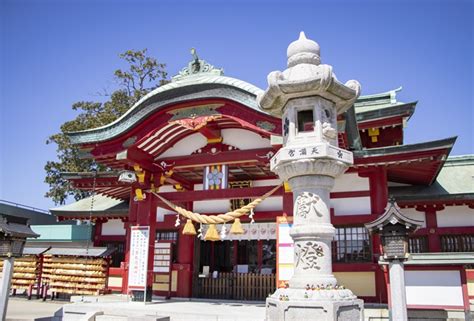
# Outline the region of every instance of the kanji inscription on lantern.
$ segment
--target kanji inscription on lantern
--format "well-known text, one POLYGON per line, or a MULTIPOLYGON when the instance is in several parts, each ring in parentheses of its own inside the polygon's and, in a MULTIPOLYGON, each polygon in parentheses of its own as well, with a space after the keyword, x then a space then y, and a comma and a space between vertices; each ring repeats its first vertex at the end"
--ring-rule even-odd
POLYGON ((328 144, 320 143, 321 144, 310 145, 306 145, 301 147, 283 148, 278 151, 276 155, 272 158, 271 163, 271 171, 281 162, 283 162, 301 159, 322 158, 329 158, 334 159, 348 163, 353 163, 353 154, 350 152, 328 144))
POLYGON ((315 269, 319 270, 320 268, 318 265, 318 258, 324 256, 323 248, 315 242, 309 241, 302 244, 298 243, 295 247, 296 265, 297 268, 301 264, 303 265, 303 269, 315 269))
POLYGON ((295 211, 296 215, 298 215, 306 219, 313 211, 318 217, 322 217, 322 213, 318 210, 317 206, 320 199, 316 194, 309 192, 304 192, 296 198, 295 207, 295 211))

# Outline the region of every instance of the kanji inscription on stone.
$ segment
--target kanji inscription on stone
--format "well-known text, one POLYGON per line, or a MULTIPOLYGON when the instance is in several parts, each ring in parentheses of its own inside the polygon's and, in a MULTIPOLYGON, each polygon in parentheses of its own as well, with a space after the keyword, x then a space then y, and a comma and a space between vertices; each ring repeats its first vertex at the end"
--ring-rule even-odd
POLYGON ((303 244, 298 243, 295 248, 296 262, 296 268, 301 264, 303 265, 303 269, 315 269, 319 270, 320 268, 318 265, 318 258, 324 256, 323 248, 315 242, 309 241, 303 244))

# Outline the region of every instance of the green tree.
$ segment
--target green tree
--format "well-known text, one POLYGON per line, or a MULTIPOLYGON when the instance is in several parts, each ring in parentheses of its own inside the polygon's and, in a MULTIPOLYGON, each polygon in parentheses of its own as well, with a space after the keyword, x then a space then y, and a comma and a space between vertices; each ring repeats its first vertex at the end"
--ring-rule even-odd
POLYGON ((129 50, 118 56, 126 61, 128 68, 125 70, 119 69, 115 71, 114 76, 118 83, 118 88, 110 94, 106 94, 107 100, 103 102, 80 101, 73 104, 72 109, 79 112, 76 118, 61 125, 59 132, 50 136, 45 143, 57 145, 57 161, 48 161, 45 166, 46 176, 45 181, 49 186, 49 190, 45 195, 53 200, 57 204, 64 204, 68 196, 72 196, 77 200, 86 197, 88 193, 73 188, 69 182, 61 176, 61 172, 89 172, 93 170, 105 171, 110 170, 102 165, 97 165, 90 159, 80 159, 78 149, 70 143, 67 132, 79 131, 106 125, 121 116, 141 98, 152 90, 168 82, 164 64, 147 55, 147 49, 137 51, 129 50))

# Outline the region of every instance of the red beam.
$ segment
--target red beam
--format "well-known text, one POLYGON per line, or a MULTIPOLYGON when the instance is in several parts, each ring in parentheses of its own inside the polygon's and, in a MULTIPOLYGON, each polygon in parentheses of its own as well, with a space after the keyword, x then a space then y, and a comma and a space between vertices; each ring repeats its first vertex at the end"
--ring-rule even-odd
POLYGON ((403 117, 407 117, 405 115, 403 116, 397 116, 391 117, 372 120, 358 122, 358 126, 359 130, 364 129, 373 128, 377 128, 385 126, 401 125, 403 122, 403 117))
POLYGON ((206 126, 199 129, 199 132, 209 140, 210 139, 219 139, 221 136, 221 131, 218 129, 211 128, 208 126, 206 126))
MULTIPOLYGON (((230 189, 210 190, 194 191, 172 192, 159 193, 161 196, 170 201, 176 202, 183 201, 189 202, 190 201, 206 200, 225 199, 231 199, 254 198, 260 197, 275 187, 273 186, 263 186, 259 187, 243 188, 230 189)), ((272 196, 279 196, 283 195, 283 189, 281 186, 272 196)))
POLYGON ((221 164, 250 163, 257 163, 268 164, 271 157, 268 156, 272 153, 272 157, 277 151, 277 149, 271 148, 261 148, 263 149, 241 150, 237 150, 221 152, 214 154, 193 154, 192 157, 188 156, 182 156, 165 158, 156 160, 155 164, 160 167, 163 162, 168 165, 162 169, 168 170, 172 168, 187 168, 200 167, 208 165, 221 164))
MULTIPOLYGON (((433 150, 410 152, 404 152, 396 154, 383 155, 377 156, 373 156, 361 158, 354 158, 354 165, 359 165, 377 163, 393 162, 400 161, 417 160, 421 158, 427 158, 434 157, 435 159, 439 158, 444 155, 446 155, 449 149, 445 147, 441 147, 433 150)), ((414 161, 413 164, 417 164, 414 161)))
POLYGON ((153 157, 149 154, 141 150, 136 147, 131 147, 126 150, 120 153, 118 153, 116 158, 117 160, 129 165, 132 166, 136 164, 142 168, 148 171, 153 172, 157 172, 158 168, 153 164, 153 157))

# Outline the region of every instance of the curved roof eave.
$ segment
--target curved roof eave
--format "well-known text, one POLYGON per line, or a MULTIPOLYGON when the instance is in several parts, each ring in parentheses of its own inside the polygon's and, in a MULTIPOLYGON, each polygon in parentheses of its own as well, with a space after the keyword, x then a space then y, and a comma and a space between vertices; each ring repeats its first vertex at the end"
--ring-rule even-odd
POLYGON ((73 144, 83 144, 109 140, 133 128, 137 122, 144 118, 153 112, 171 104, 189 101, 194 99, 217 98, 230 99, 261 113, 268 114, 259 108, 255 98, 259 92, 264 92, 260 88, 248 83, 234 78, 216 75, 192 75, 159 87, 149 93, 143 97, 136 103, 124 114, 113 122, 103 126, 82 131, 66 133, 73 144))

